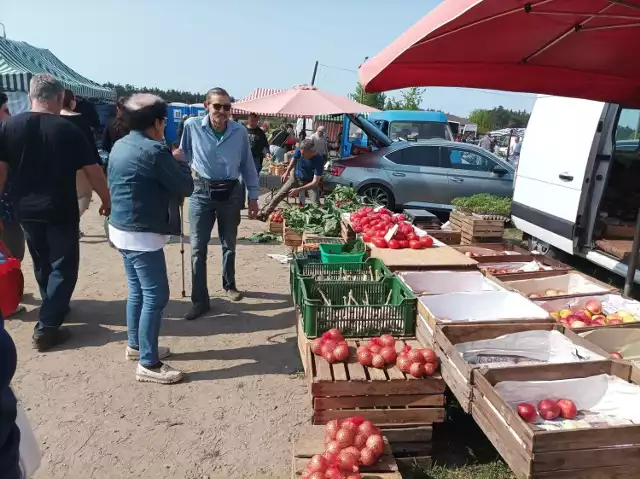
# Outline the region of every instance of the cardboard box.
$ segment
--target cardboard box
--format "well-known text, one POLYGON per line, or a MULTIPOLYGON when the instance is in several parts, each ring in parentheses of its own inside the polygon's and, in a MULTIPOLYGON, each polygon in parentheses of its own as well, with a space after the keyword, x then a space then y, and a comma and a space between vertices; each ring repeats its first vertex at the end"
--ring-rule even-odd
POLYGON ((578 272, 572 272, 570 273, 551 277, 541 278, 535 278, 524 280, 503 280, 505 284, 511 289, 520 292, 527 298, 532 294, 538 295, 537 297, 548 299, 592 295, 597 295, 609 293, 617 290, 614 286, 606 284, 588 276, 578 272), (563 292, 566 294, 555 294, 547 295, 546 292, 552 290, 558 292, 563 292))
POLYGON ((444 271, 397 271, 397 276, 418 296, 438 294, 444 294, 460 292, 501 291, 505 291, 499 284, 488 279, 478 271, 444 271))

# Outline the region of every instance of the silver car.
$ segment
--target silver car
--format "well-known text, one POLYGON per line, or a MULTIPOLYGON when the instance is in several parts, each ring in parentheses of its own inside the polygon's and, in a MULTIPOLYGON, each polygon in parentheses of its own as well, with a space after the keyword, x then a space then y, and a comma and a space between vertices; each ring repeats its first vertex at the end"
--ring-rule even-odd
POLYGON ((324 180, 325 190, 330 190, 337 185, 346 185, 355 188, 359 194, 369 197, 390 209, 400 209, 405 206, 439 210, 450 210, 453 198, 468 196, 479 193, 489 193, 501 196, 512 197, 515 172, 514 167, 491 153, 475 145, 443 140, 430 140, 415 142, 385 140, 378 134, 377 150, 340 160, 334 160, 327 164, 324 180))

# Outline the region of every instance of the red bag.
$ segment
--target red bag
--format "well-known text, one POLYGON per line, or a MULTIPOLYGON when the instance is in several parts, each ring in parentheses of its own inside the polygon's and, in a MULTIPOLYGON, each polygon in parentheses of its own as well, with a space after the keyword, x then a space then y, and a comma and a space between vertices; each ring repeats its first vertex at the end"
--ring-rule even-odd
POLYGON ((9 252, 5 245, 0 240, 0 310, 4 319, 15 313, 21 301, 24 289, 24 278, 21 269, 21 263, 17 258, 10 257, 9 252))

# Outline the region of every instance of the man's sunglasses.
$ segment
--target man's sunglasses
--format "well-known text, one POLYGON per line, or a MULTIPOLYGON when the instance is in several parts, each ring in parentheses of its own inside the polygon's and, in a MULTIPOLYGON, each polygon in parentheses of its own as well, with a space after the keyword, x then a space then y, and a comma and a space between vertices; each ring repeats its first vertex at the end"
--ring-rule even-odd
POLYGON ((225 104, 216 103, 212 104, 212 108, 213 107, 215 111, 220 111, 221 109, 227 112, 231 110, 232 106, 231 104, 225 104))

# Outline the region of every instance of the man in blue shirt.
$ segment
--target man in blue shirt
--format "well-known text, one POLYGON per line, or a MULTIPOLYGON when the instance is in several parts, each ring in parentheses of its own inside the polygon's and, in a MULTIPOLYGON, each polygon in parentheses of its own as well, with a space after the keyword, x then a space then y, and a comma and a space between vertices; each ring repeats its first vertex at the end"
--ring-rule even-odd
POLYGON ((311 202, 315 204, 319 202, 318 188, 322 178, 325 160, 324 156, 316 152, 313 139, 309 138, 302 141, 298 150, 294 153, 293 158, 282 177, 283 185, 279 191, 274 196, 272 200, 267 206, 263 208, 258 217, 260 220, 265 221, 283 199, 288 196, 295 198, 302 192, 309 192, 311 202), (292 176, 290 171, 295 168, 294 173, 292 176))
POLYGON ((173 151, 176 158, 186 160, 193 170, 195 190, 189 201, 190 240, 192 253, 192 308, 184 317, 189 320, 198 318, 210 309, 207 282, 207 247, 215 221, 218 220, 218 231, 223 253, 223 287, 230 300, 237 301, 243 297, 236 287, 235 274, 235 255, 238 226, 240 222, 244 192, 239 180, 243 179, 248 192, 248 217, 253 220, 258 213, 259 179, 252 156, 247 130, 244 126, 229 119, 231 107, 231 97, 223 88, 214 88, 207 93, 204 105, 207 110, 207 116, 186 119, 179 149, 173 151))

